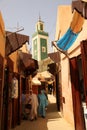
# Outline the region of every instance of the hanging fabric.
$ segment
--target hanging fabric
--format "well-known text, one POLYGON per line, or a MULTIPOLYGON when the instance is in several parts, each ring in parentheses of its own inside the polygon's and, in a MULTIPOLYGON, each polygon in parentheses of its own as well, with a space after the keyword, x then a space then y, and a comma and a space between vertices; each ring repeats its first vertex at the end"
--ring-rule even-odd
POLYGON ((16 98, 14 99, 18 98, 18 80, 15 76, 12 80, 12 98, 16 98))
POLYGON ((79 33, 75 33, 70 29, 72 28, 69 28, 63 37, 57 41, 57 46, 61 49, 65 51, 68 50, 76 39, 79 33))
POLYGON ((74 10, 71 24, 70 25, 71 30, 75 33, 77 33, 81 31, 82 29, 82 27, 84 23, 84 17, 82 17, 82 16, 78 11, 74 10))
POLYGON ((82 0, 80 1, 87 2, 87 0, 82 0))
POLYGON ((75 10, 73 14, 72 22, 71 22, 70 26, 65 34, 57 41, 56 40, 57 47, 63 50, 64 51, 66 51, 70 48, 77 38, 82 29, 82 26, 84 22, 84 18, 82 17, 80 13, 75 10))

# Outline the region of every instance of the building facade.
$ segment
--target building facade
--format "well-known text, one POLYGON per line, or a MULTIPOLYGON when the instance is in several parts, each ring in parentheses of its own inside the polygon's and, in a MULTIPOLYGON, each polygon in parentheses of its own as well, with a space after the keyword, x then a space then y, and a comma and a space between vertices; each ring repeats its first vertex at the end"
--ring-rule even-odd
POLYGON ((2 121, 3 113, 2 115, 3 103, 3 97, 2 99, 3 95, 3 91, 4 81, 4 73, 5 59, 4 61, 5 53, 5 40, 6 42, 5 35, 5 28, 3 18, 1 12, 0 13, 0 129, 2 129, 2 121))
MULTIPOLYGON (((68 51, 68 57, 62 53, 60 52, 59 51, 61 60, 60 63, 61 72, 61 77, 59 81, 59 84, 62 89, 62 102, 63 108, 62 113, 64 118, 69 122, 70 122, 75 130, 85 130, 85 127, 87 127, 85 121, 86 123, 85 114, 84 104, 83 106, 84 103, 86 107, 86 98, 85 100, 83 97, 87 98, 85 93, 86 89, 83 89, 81 84, 83 84, 83 86, 86 86, 86 82, 85 81, 87 80, 85 75, 84 72, 85 71, 86 73, 86 56, 83 56, 83 52, 85 52, 84 55, 86 54, 85 48, 86 49, 86 44, 84 44, 85 47, 83 47, 83 45, 84 42, 87 43, 86 38, 87 40, 87 32, 86 28, 87 26, 87 22, 85 18, 84 21, 84 25, 83 23, 82 29, 73 45, 72 45, 68 51), (84 82, 80 82, 83 80, 84 80, 84 82), (84 65, 85 63, 85 67, 84 65)), ((68 5, 64 6, 62 6, 62 5, 58 7, 57 16, 56 31, 55 40, 58 40, 58 36, 60 32, 60 38, 65 34, 67 30, 70 26, 73 17, 72 8, 72 7, 68 5)), ((79 21, 76 27, 76 29, 78 28, 78 24, 81 22, 79 21)))
POLYGON ((9 130, 12 128, 16 127, 16 126, 21 124, 22 116, 22 101, 21 99, 22 93, 25 91, 27 95, 31 86, 31 80, 30 78, 32 74, 36 71, 36 68, 38 68, 38 63, 36 60, 32 59, 32 55, 28 52, 27 48, 26 43, 29 43, 29 36, 24 35, 22 34, 5 31, 5 27, 1 12, 0 13, 0 52, 0 129, 3 130, 9 130))

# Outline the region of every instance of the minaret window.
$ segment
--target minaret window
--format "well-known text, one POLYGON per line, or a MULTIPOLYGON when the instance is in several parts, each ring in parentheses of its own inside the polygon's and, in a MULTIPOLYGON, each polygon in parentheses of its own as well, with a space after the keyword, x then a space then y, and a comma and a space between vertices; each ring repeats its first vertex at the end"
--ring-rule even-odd
POLYGON ((40 30, 43 31, 43 24, 40 24, 40 30))
POLYGON ((46 52, 46 47, 42 47, 42 52, 46 52))

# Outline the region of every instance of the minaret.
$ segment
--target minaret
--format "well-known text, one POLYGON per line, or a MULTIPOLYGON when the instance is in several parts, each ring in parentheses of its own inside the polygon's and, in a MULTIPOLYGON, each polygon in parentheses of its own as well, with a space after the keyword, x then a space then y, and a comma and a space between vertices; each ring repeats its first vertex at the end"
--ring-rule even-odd
POLYGON ((39 19, 37 23, 36 24, 36 30, 34 34, 32 36, 32 55, 33 59, 37 59, 35 60, 40 61, 48 57, 47 53, 48 55, 48 33, 44 31, 44 23, 45 22, 41 21, 41 17, 39 15, 39 19))

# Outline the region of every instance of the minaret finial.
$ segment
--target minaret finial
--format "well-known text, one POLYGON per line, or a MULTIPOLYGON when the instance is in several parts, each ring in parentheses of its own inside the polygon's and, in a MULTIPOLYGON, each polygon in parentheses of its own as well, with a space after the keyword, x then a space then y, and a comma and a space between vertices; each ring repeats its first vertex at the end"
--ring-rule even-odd
POLYGON ((40 11, 39 14, 39 21, 41 21, 40 11))

